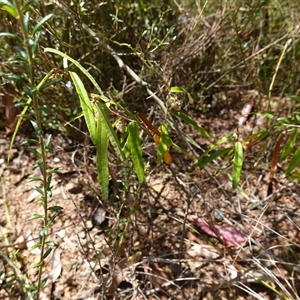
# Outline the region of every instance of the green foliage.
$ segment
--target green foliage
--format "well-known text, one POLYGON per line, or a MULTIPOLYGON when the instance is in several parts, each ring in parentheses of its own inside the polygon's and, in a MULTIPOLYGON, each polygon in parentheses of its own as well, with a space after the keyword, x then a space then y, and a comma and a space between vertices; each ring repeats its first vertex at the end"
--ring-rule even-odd
MULTIPOLYGON (((59 206, 48 207, 48 200, 52 197, 51 182, 55 169, 49 169, 46 156, 53 151, 51 144, 51 135, 46 136, 45 131, 51 127, 73 136, 70 125, 89 136, 96 149, 95 163, 102 200, 108 204, 110 175, 110 154, 114 154, 114 162, 124 175, 124 198, 131 190, 140 191, 147 175, 148 162, 143 154, 144 141, 141 137, 144 131, 156 141, 156 164, 163 163, 166 154, 190 159, 199 172, 204 168, 215 171, 212 176, 221 171, 230 176, 232 189, 240 189, 245 161, 255 169, 259 164, 260 158, 264 157, 272 173, 277 171, 277 163, 281 163, 286 175, 299 181, 300 167, 299 126, 300 122, 298 89, 299 77, 300 40, 299 27, 293 20, 299 16, 299 7, 277 1, 263 1, 257 0, 250 2, 183 1, 179 4, 173 1, 113 1, 97 3, 90 1, 56 1, 45 4, 41 1, 6 1, 0 1, 0 19, 6 19, 9 26, 0 23, 0 53, 3 60, 0 65, 0 72, 3 88, 8 82, 14 85, 14 108, 22 109, 11 139, 10 151, 22 122, 29 121, 35 136, 27 138, 22 145, 36 158, 32 168, 41 171, 41 176, 32 176, 30 180, 44 210, 43 214, 34 213, 30 219, 42 221, 39 242, 32 248, 41 248, 38 283, 24 285, 25 291, 39 295, 47 280, 43 273, 43 263, 57 245, 48 240, 50 229, 62 210, 59 206), (260 112, 253 115, 266 117, 267 121, 264 128, 255 129, 249 136, 240 137, 237 127, 216 138, 199 123, 198 112, 218 113, 220 107, 228 108, 221 98, 217 99, 214 112, 208 98, 217 93, 238 90, 242 93, 253 88, 266 97, 256 104, 260 112), (288 94, 294 102, 286 116, 280 116, 280 107, 272 109, 272 98, 288 94), (145 127, 135 113, 152 108, 153 119, 161 124, 157 132, 145 127), (183 105, 168 106, 168 96, 173 92, 183 105), (125 125, 119 133, 117 126, 118 121, 124 121, 125 125), (258 144, 258 149, 251 151, 258 144), (281 138, 285 141, 282 147, 281 138)), ((122 239, 126 239, 126 230, 117 233, 122 239)))

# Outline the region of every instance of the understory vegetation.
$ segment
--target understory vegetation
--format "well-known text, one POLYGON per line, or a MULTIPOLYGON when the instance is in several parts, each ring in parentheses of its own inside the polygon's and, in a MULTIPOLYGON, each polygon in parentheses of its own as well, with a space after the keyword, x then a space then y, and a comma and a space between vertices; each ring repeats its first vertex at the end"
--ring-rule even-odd
POLYGON ((299 139, 300 117, 300 8, 296 1, 263 0, 243 1, 190 1, 86 1, 56 0, 42 1, 0 0, 0 109, 1 151, 0 254, 0 299, 300 299, 299 237, 300 211, 300 146, 299 139))

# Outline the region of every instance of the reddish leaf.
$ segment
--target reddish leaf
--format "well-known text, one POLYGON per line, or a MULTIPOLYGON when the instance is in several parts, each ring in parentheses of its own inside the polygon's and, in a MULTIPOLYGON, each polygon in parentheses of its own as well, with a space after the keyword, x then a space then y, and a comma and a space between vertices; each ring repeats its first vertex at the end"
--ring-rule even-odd
POLYGON ((225 244, 230 246, 243 243, 247 240, 248 236, 239 231, 233 227, 232 226, 224 227, 219 225, 215 225, 209 224, 205 219, 196 217, 194 220, 195 224, 204 232, 209 235, 213 237, 221 239, 224 243, 225 244))

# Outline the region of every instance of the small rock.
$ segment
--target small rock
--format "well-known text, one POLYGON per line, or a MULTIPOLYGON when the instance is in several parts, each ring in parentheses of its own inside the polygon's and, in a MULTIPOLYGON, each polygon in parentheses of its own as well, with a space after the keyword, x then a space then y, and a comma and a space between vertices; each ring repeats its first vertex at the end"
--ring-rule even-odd
POLYGON ((76 194, 80 193, 82 189, 81 185, 77 184, 73 182, 69 182, 66 186, 66 190, 70 193, 72 194, 76 194))
POLYGON ((88 229, 89 230, 93 228, 93 225, 92 220, 91 222, 90 220, 86 222, 85 225, 86 229, 88 229))
POLYGON ((96 211, 93 213, 92 218, 92 222, 94 226, 99 226, 105 221, 106 215, 106 211, 103 207, 99 206, 101 207, 98 207, 96 211))

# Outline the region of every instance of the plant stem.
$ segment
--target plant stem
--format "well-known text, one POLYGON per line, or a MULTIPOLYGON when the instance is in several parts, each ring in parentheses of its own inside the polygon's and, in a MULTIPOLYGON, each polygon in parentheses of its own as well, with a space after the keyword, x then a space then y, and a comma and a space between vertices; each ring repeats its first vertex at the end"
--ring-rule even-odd
MULTIPOLYGON (((37 91, 33 90, 36 85, 35 82, 35 65, 32 48, 32 43, 29 42, 32 37, 29 37, 28 33, 28 29, 24 22, 24 19, 22 11, 22 1, 15 1, 15 5, 17 9, 21 28, 23 36, 23 43, 27 53, 28 59, 29 80, 30 84, 32 104, 33 106, 36 122, 38 129, 38 136, 41 153, 42 168, 40 168, 42 174, 43 184, 43 193, 42 202, 44 210, 44 216, 43 220, 44 224, 44 227, 47 226, 48 218, 47 210, 48 210, 47 204, 48 200, 47 189, 47 174, 48 176, 47 167, 46 154, 42 128, 41 118, 38 100, 37 91)), ((41 248, 40 261, 38 265, 39 270, 38 274, 38 278, 37 295, 36 299, 40 299, 40 294, 42 278, 43 263, 43 259, 45 251, 45 244, 46 240, 45 231, 44 229, 41 241, 41 248)))

